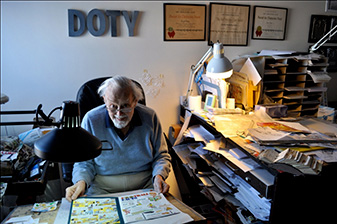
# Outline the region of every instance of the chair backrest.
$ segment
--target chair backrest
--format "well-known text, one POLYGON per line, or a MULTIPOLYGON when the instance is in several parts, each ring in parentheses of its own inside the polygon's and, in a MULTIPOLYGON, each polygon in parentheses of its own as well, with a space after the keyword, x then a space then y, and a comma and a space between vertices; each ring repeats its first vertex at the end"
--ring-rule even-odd
MULTIPOLYGON (((77 95, 76 100, 79 104, 80 108, 80 119, 82 120, 85 114, 90 110, 94 108, 103 104, 104 104, 103 98, 98 95, 97 91, 99 87, 106 79, 110 78, 112 77, 101 77, 103 78, 98 78, 90 80, 83 84, 78 91, 77 95)), ((69 183, 72 181, 72 177, 73 163, 62 163, 61 166, 62 177, 64 181, 69 183)), ((132 80, 135 84, 141 88, 143 95, 143 99, 138 102, 146 106, 145 95, 144 91, 142 87, 137 81, 133 80, 132 80)))
MULTIPOLYGON (((77 102, 79 102, 80 108, 80 116, 81 120, 82 120, 85 114, 90 110, 100 105, 104 104, 103 98, 98 95, 97 91, 99 87, 106 79, 111 78, 109 77, 100 77, 102 78, 98 78, 90 80, 83 84, 78 91, 76 99, 77 102)), ((143 93, 143 99, 138 102, 146 106, 145 96, 144 91, 142 87, 137 81, 133 80, 132 81, 139 87, 140 87, 143 93)))

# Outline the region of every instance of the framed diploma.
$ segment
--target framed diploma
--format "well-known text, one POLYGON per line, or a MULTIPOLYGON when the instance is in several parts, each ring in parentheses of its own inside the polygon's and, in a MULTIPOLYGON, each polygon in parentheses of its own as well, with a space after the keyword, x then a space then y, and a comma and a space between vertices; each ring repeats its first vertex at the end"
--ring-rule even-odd
POLYGON ((247 46, 248 42, 248 32, 250 9, 250 5, 238 5, 234 4, 214 3, 210 3, 210 13, 209 26, 208 45, 212 45, 212 43, 220 42, 224 45, 231 46, 247 46))
POLYGON ((287 19, 287 15, 288 9, 286 8, 267 7, 263 6, 254 6, 253 26, 252 35, 252 39, 271 40, 285 40, 285 36, 287 19))
POLYGON ((194 4, 182 4, 164 3, 164 41, 204 41, 206 38, 206 5, 194 4))

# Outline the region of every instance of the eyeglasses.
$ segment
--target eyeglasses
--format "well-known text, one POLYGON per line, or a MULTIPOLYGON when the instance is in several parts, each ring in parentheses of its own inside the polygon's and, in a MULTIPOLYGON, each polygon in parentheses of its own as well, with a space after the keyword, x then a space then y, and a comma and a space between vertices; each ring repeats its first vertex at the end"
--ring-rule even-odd
POLYGON ((131 107, 128 105, 116 106, 118 105, 110 105, 109 107, 108 105, 108 110, 109 108, 110 112, 115 113, 119 112, 117 111, 124 113, 129 113, 135 108, 131 106, 131 107))

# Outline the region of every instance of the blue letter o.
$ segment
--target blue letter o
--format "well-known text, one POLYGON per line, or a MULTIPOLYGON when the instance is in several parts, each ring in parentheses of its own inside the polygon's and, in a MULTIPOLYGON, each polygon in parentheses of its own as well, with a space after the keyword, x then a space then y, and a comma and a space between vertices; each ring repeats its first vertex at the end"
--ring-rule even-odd
POLYGON ((87 27, 90 33, 94 36, 99 36, 103 35, 106 29, 106 18, 104 14, 101 10, 95 9, 94 9, 90 11, 87 17, 87 27), (95 15, 99 21, 100 24, 98 29, 96 30, 94 26, 94 19, 95 15))

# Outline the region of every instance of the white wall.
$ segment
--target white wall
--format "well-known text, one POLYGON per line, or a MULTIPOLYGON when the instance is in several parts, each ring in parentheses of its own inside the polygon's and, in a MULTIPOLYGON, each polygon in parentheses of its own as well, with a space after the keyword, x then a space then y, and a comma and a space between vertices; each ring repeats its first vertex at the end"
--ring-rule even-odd
MULTIPOLYGON (((0 106, 2 110, 20 110, 35 109, 38 104, 42 103, 44 111, 48 113, 55 107, 61 105, 63 100, 74 100, 78 89, 84 82, 96 77, 109 76, 118 74, 128 76, 141 82, 144 69, 148 70, 151 76, 156 77, 162 74, 164 78, 164 86, 156 97, 147 94, 147 105, 156 110, 162 123, 164 131, 167 132, 170 125, 178 121, 178 114, 179 96, 185 94, 187 87, 190 66, 198 61, 208 48, 207 41, 191 42, 163 42, 163 2, 156 1, 148 2, 110 2, 104 1, 100 2, 78 1, 70 2, 66 1, 60 2, 30 2, 1 1, 1 92, 9 96, 10 102, 0 106), (121 16, 118 23, 121 34, 117 37, 110 37, 110 29, 103 37, 94 37, 87 31, 85 35, 78 37, 68 37, 67 9, 77 9, 87 13, 94 8, 105 10, 137 10, 141 12, 135 37, 129 37, 126 24, 121 16)), ((251 5, 251 13, 248 46, 240 47, 225 47, 226 56, 231 60, 241 55, 254 53, 263 49, 269 49, 307 51, 309 45, 307 41, 308 37, 310 18, 312 14, 329 14, 324 11, 325 1, 272 1, 250 2, 241 1, 235 3, 251 5), (289 8, 286 41, 250 40, 254 5, 285 7, 289 8)), ((16 134, 31 127, 9 126, 5 134, 16 134)), ((31 120, 33 115, 3 117, 1 121, 19 119, 31 120)), ((336 89, 329 90, 329 99, 337 98, 336 89)), ((142 84, 147 92, 153 87, 142 84)), ((226 3, 233 3, 229 1, 220 1, 226 3)), ((336 75, 333 80, 337 79, 336 75)))

